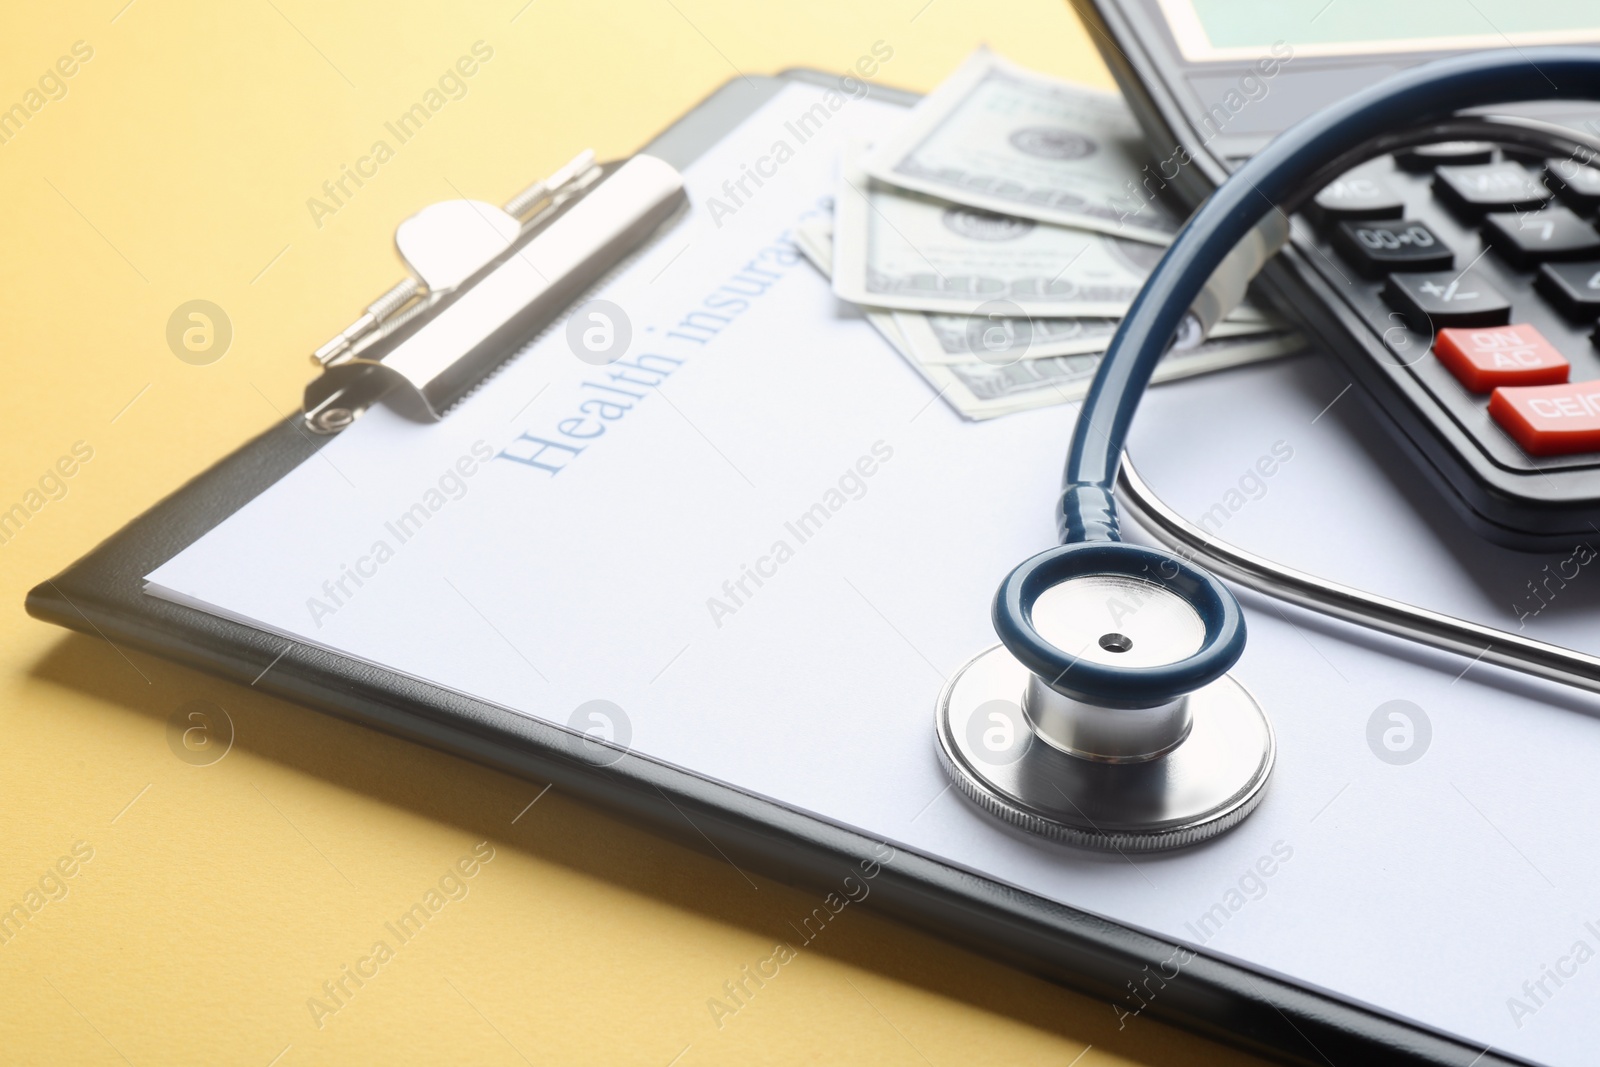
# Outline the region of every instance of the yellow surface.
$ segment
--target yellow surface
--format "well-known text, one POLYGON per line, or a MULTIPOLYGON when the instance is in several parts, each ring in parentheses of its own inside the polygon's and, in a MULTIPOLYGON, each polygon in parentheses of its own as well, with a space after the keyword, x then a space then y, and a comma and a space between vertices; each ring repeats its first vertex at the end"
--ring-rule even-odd
POLYGON ((21 500, 81 441, 93 458, 42 488, 50 498, 0 551, 1 907, 43 905, 0 949, 0 1058, 9 1063, 643 1063, 1244 1063, 1243 1058, 1137 1018, 1119 1032, 1113 1010, 853 908, 719 1028, 707 1005, 819 902, 618 823, 552 791, 518 819, 538 787, 25 617, 24 592, 298 404, 309 352, 400 274, 389 243, 396 221, 428 202, 463 194, 498 202, 588 144, 605 156, 627 153, 731 75, 807 65, 842 71, 880 39, 895 48, 880 80, 925 91, 983 39, 1022 63, 1104 85, 1109 81, 1078 23, 1059 0, 802 0, 648 0, 604 5, 548 0, 437 4, 236 0, 101 0, 8 6, 0 39, 0 110, 20 101, 77 41, 93 52, 0 150, 4 237, 0 307, 6 386, 0 433, 0 511, 21 500), (479 40, 494 51, 465 89, 318 228, 306 204, 479 40), (196 698, 223 705, 237 726, 235 747, 211 767, 180 762, 167 743, 168 718, 196 698), (202 367, 177 360, 165 342, 169 314, 189 299, 213 300, 230 316, 235 338, 222 360, 202 367), (445 887, 456 895, 405 945, 385 929, 485 840, 494 857, 445 887), (335 1000, 323 990, 351 967, 371 975, 335 1000))

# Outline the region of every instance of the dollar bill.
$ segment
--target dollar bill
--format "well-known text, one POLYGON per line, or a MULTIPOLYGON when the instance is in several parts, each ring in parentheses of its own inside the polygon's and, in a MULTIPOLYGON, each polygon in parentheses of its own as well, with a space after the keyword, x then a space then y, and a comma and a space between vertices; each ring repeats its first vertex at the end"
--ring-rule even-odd
POLYGON ((980 317, 918 312, 892 311, 903 338, 921 363, 962 363, 984 359, 1005 361, 1104 351, 1121 320, 1113 318, 1015 318, 996 315, 980 317))
MULTIPOLYGON (((1065 318, 1011 317, 993 308, 989 314, 978 316, 933 312, 893 311, 898 330, 916 359, 921 363, 1002 362, 1104 351, 1122 320, 1114 317, 1065 318)), ((803 251, 827 273, 831 273, 832 223, 821 218, 804 223, 797 232, 803 251)), ((1213 329, 1211 337, 1228 337, 1283 329, 1282 325, 1248 305, 1213 329)), ((1187 318, 1178 343, 1186 345, 1198 339, 1199 322, 1187 318)))
MULTIPOLYGON (((981 317, 895 311, 898 326, 920 363, 951 364, 974 361, 1008 363, 1017 360, 1104 352, 1120 323, 1120 319, 1011 318, 995 315, 981 317)), ((1286 327, 1273 319, 1224 320, 1211 330, 1212 339, 1281 331, 1286 327)), ((1190 348, 1200 340, 1200 322, 1190 315, 1184 320, 1174 347, 1190 348)))
MULTIPOLYGON (((1093 351, 1029 359, 1009 359, 991 354, 987 359, 931 360, 923 358, 925 349, 915 341, 919 321, 934 317, 865 306, 864 317, 938 392, 949 405, 968 420, 984 420, 1031 409, 1082 400, 1104 353, 1105 343, 1093 351)), ((1302 335, 1282 327, 1257 332, 1201 339, 1198 330, 1179 338, 1157 368, 1152 380, 1158 383, 1291 354, 1305 346, 1302 335)), ((814 223, 798 227, 794 237, 803 254, 826 276, 832 269, 833 254, 827 226, 814 223)))
POLYGON ((803 221, 796 225, 792 235, 796 245, 804 256, 812 263, 825 278, 832 278, 832 224, 827 220, 821 219, 803 221))
MULTIPOLYGON (((1003 366, 979 362, 941 365, 911 362, 952 407, 969 420, 983 420, 1026 410, 1081 400, 1086 394, 1103 352, 1020 361, 1003 366)), ((1160 383, 1287 355, 1305 347, 1302 335, 1287 330, 1226 338, 1211 338, 1187 349, 1172 348, 1157 367, 1151 382, 1160 383)))
POLYGON ((863 170, 885 183, 998 212, 1161 244, 1169 242, 1181 221, 1153 195, 1164 183, 1159 168, 1151 164, 1138 125, 1119 95, 1061 81, 1016 66, 982 48, 912 109, 904 125, 862 159, 863 170))
MULTIPOLYGON (((1085 318, 1122 316, 1165 250, 1159 246, 1091 231, 997 213, 886 185, 867 176, 858 164, 865 146, 857 142, 845 148, 835 209, 834 234, 836 264, 832 287, 840 297, 865 306, 960 314, 1085 318)), ((1232 317, 1253 317, 1246 308, 1232 317)))
POLYGON ((869 178, 858 164, 864 145, 849 145, 841 162, 841 179, 835 208, 833 289, 840 297, 867 306, 984 316, 1001 308, 1014 316, 1113 317, 1122 315, 1163 250, 1154 245, 992 212, 893 187, 869 178))

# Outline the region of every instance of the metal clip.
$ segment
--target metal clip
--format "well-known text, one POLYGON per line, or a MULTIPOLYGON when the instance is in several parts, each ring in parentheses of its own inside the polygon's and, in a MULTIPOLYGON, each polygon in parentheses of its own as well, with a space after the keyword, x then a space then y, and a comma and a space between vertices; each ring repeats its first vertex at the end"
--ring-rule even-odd
POLYGON ((435 203, 400 223, 395 245, 412 274, 371 303, 353 323, 316 350, 312 360, 324 372, 306 388, 304 420, 311 431, 337 433, 394 386, 408 386, 411 413, 436 420, 490 371, 685 203, 680 174, 662 160, 641 155, 619 164, 597 165, 592 151, 585 151, 548 177, 529 186, 500 208, 473 199, 435 203))
MULTIPOLYGON (((448 282, 448 272, 430 272, 429 267, 438 259, 475 260, 479 268, 523 232, 524 218, 536 207, 547 207, 556 197, 587 186, 601 175, 592 150, 585 150, 545 179, 538 180, 499 209, 471 200, 447 201, 433 205, 402 223, 395 238, 399 251, 413 273, 368 305, 363 314, 313 353, 315 363, 324 367, 338 361, 417 298, 429 303, 455 287, 448 282), (424 220, 423 232, 407 245, 407 226, 424 220), (481 229, 471 224, 474 214, 483 221, 481 229), (509 227, 512 238, 504 237, 509 227)), ((469 269, 456 282, 471 274, 469 269)))

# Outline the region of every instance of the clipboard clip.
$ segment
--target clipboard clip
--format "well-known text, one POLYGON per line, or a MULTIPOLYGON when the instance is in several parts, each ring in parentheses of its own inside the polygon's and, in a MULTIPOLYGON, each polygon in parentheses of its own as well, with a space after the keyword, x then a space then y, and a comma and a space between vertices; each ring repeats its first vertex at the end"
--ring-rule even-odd
POLYGON ((309 431, 327 435, 344 429, 382 397, 408 416, 435 422, 677 212, 686 202, 681 174, 663 160, 644 154, 602 165, 588 149, 499 208, 476 200, 450 200, 430 205, 400 223, 394 243, 410 274, 367 306, 359 317, 312 354, 322 373, 306 386, 302 419, 309 431))

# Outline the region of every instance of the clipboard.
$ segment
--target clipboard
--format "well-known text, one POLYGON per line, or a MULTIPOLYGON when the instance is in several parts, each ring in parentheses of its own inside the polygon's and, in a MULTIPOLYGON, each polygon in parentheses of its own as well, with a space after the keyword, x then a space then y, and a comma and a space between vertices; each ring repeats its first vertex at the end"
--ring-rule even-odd
MULTIPOLYGON (((434 685, 144 593, 143 577, 187 547, 315 453, 348 419, 326 419, 329 398, 389 372, 363 365, 330 381, 344 332, 319 353, 325 376, 308 391, 307 411, 278 424, 205 471, 27 597, 26 608, 36 618, 128 645, 257 689, 541 783, 548 783, 691 848, 715 852, 782 882, 826 892, 855 872, 874 871, 873 898, 888 915, 1113 1005, 1125 1003, 1131 982, 1159 973, 1164 985, 1143 1011, 1196 1033, 1286 1063, 1510 1064, 1523 1062, 1278 976, 1262 973, 1000 883, 953 864, 903 851, 884 864, 885 844, 856 830, 808 815, 631 751, 597 760, 574 732, 434 685), (1185 961, 1175 976, 1164 970, 1175 957, 1185 961)), ((730 80, 641 150, 681 170, 793 81, 832 86, 834 77, 804 70, 730 80)), ((437 418, 520 347, 510 334, 497 334, 462 363, 435 369, 433 376, 388 384, 437 418)), ((570 277, 556 280, 539 311, 547 318, 581 297, 626 255, 628 242, 646 239, 669 206, 664 200, 609 240, 570 277)), ((909 107, 916 95, 872 86, 874 99, 909 107)), ((600 187, 620 166, 592 167, 578 169, 600 187)), ((385 341, 367 351, 369 365, 381 365, 385 341)), ((515 327, 521 337, 534 327, 532 315, 515 327)), ((551 199, 554 219, 571 206, 551 199)), ((345 412, 376 396, 357 396, 345 412)))

